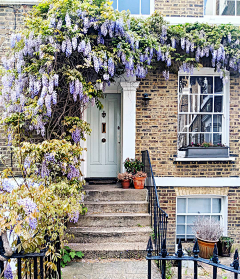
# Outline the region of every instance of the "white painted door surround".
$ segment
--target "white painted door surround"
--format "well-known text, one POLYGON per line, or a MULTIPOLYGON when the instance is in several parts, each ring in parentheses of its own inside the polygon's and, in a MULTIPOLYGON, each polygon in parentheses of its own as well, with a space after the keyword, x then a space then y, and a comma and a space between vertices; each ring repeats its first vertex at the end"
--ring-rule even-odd
MULTIPOLYGON (((139 82, 137 82, 135 77, 129 77, 131 78, 124 77, 120 77, 116 82, 116 83, 111 85, 110 87, 106 88, 105 93, 108 94, 120 93, 121 97, 121 116, 120 135, 121 139, 120 150, 120 167, 119 169, 121 172, 124 171, 123 162, 127 157, 131 158, 135 158, 135 149, 136 127, 136 91, 139 85, 139 82)), ((89 157, 84 150, 83 153, 83 159, 85 160, 82 164, 82 172, 84 177, 91 177, 88 168, 88 161, 89 157)), ((84 120, 88 121, 88 108, 84 114, 84 120)), ((88 144, 87 143, 90 139, 91 136, 87 138, 87 142, 83 142, 82 146, 86 148, 88 144)), ((91 151, 88 147, 87 153, 91 153, 91 151)), ((104 173, 102 173, 101 177, 104 177, 104 173)))

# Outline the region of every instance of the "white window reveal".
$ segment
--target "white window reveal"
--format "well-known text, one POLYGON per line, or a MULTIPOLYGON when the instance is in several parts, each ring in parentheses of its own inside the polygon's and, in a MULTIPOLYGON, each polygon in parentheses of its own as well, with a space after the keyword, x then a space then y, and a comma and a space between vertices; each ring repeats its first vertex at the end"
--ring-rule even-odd
POLYGON ((227 197, 217 197, 194 196, 190 197, 181 197, 177 198, 177 222, 176 239, 188 240, 196 238, 193 233, 192 228, 194 222, 199 216, 202 217, 204 216, 213 219, 219 220, 225 234, 226 236, 226 230, 227 226, 226 222, 227 218, 227 197))
POLYGON ((128 10, 130 11, 132 15, 150 15, 154 10, 154 0, 130 0, 132 1, 126 0, 113 0, 113 8, 119 10, 119 11, 128 10))
POLYGON ((212 69, 207 69, 204 72, 204 68, 199 72, 194 70, 194 74, 190 76, 183 73, 179 73, 178 94, 178 150, 193 144, 196 145, 200 145, 205 142, 215 144, 213 145, 222 144, 228 146, 229 144, 229 82, 224 86, 223 81, 218 74, 214 73, 212 69))

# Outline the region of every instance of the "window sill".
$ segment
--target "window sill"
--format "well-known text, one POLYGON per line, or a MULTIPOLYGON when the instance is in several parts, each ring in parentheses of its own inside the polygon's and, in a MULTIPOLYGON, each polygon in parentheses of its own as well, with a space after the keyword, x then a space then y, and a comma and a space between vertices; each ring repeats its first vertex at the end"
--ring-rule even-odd
POLYGON ((182 157, 184 158, 178 157, 174 159, 174 161, 179 162, 194 162, 209 161, 235 161, 236 158, 235 157, 221 158, 190 158, 182 157))

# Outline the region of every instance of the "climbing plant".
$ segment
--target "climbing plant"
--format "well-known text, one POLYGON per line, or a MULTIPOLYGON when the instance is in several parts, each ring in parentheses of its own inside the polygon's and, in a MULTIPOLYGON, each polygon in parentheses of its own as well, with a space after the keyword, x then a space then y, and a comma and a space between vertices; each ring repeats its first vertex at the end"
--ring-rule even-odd
MULTIPOLYGON (((2 119, 8 138, 8 144, 12 146, 15 156, 19 161, 19 166, 22 172, 23 181, 14 186, 6 178, 13 173, 11 169, 6 169, 1 175, 0 192, 0 215, 1 231, 8 254, 12 251, 7 240, 7 231, 12 231, 15 235, 20 237, 25 251, 38 251, 44 243, 44 236, 47 229, 54 237, 57 230, 63 240, 66 221, 77 222, 79 215, 84 212, 82 187, 81 158, 83 150, 80 144, 91 132, 90 125, 83 120, 83 112, 90 105, 102 108, 101 100, 105 89, 121 75, 134 76, 141 79, 146 77, 149 69, 155 67, 161 70, 165 79, 169 79, 169 72, 181 70, 188 74, 192 73, 194 67, 209 66, 220 72, 223 81, 227 82, 226 71, 240 73, 240 48, 239 44, 240 32, 238 27, 227 25, 212 26, 198 23, 169 26, 158 12, 147 18, 132 17, 128 11, 119 12, 113 9, 110 2, 103 0, 46 0, 34 7, 25 19, 24 27, 18 32, 11 35, 10 44, 11 48, 7 56, 2 59, 3 67, 0 71, 2 76, 2 87, 0 103, 4 108, 2 119)), ((16 247, 16 240, 12 245, 16 247)))

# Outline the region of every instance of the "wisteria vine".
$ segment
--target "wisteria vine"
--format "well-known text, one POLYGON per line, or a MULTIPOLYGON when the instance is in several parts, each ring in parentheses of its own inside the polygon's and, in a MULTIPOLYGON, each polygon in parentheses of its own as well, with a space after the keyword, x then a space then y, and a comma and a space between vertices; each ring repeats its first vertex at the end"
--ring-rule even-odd
MULTIPOLYGON (((26 20, 25 29, 21 32, 11 35, 10 43, 12 50, 8 57, 2 60, 5 72, 2 78, 3 87, 1 101, 6 108, 3 118, 10 128, 9 133, 11 138, 14 131, 14 122, 13 118, 20 115, 23 122, 23 129, 25 134, 31 134, 34 130, 45 139, 53 138, 53 132, 60 133, 64 132, 58 127, 65 116, 80 116, 89 103, 101 107, 101 98, 106 86, 115 81, 118 76, 122 74, 139 78, 145 78, 152 65, 159 67, 162 71, 164 78, 169 80, 169 71, 179 69, 189 74, 193 72, 194 67, 200 64, 207 64, 214 68, 220 73, 222 78, 227 82, 226 70, 240 72, 240 59, 239 30, 231 25, 210 26, 206 24, 188 24, 169 27, 157 11, 151 17, 144 19, 131 17, 129 13, 114 11, 110 4, 103 0, 100 5, 96 5, 94 1, 87 0, 79 1, 51 0, 45 1, 34 8, 26 20)), ((75 131, 72 136, 76 139, 79 131, 75 131)))

